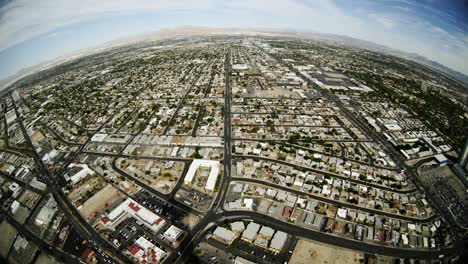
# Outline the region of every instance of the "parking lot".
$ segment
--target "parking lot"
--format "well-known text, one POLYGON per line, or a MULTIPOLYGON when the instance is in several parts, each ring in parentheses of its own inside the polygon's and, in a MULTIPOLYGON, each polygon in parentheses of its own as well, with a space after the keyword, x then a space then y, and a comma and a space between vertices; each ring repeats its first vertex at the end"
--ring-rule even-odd
POLYGON ((139 203, 147 207, 152 211, 161 216, 169 220, 177 223, 184 228, 186 227, 181 220, 186 216, 187 213, 163 200, 145 191, 143 191, 135 195, 135 200, 139 203))
MULTIPOLYGON (((232 256, 240 256, 246 259, 253 261, 257 263, 273 263, 282 264, 288 262, 293 250, 296 243, 296 239, 289 238, 284 245, 283 250, 279 253, 275 253, 267 249, 262 248, 251 243, 249 243, 238 238, 233 241, 231 245, 227 248, 232 256)), ((214 246, 221 248, 226 248, 226 245, 214 239, 209 239, 208 242, 214 246)))
POLYGON ((176 198, 177 200, 190 206, 198 211, 207 211, 210 207, 213 200, 213 197, 212 197, 205 193, 203 193, 193 189, 189 190, 184 188, 180 188, 176 194, 176 198))

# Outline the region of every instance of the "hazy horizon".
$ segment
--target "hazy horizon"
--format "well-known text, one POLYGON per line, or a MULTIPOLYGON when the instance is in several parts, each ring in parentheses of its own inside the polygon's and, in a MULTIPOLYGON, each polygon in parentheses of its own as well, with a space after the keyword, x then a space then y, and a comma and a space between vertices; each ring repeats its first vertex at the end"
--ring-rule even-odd
POLYGON ((82 49, 91 48, 110 41, 183 25, 224 28, 269 29, 288 29, 303 32, 312 32, 342 35, 372 42, 405 52, 416 53, 468 76, 468 31, 467 4, 464 0, 440 1, 436 0, 416 1, 401 0, 381 1, 358 0, 353 2, 339 0, 301 1, 297 0, 279 1, 226 1, 220 2, 211 0, 195 1, 98 1, 62 1, 46 0, 39 3, 17 0, 11 0, 0 3, 0 80, 16 74, 20 70, 49 61, 82 49))

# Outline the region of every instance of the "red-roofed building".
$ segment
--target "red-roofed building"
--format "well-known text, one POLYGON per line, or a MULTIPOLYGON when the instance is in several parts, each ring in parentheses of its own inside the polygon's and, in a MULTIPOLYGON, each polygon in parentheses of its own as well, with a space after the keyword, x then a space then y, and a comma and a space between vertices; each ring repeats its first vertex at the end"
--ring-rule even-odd
POLYGON ((107 216, 101 218, 101 222, 108 228, 113 229, 117 226, 123 221, 129 217, 132 217, 141 222, 148 228, 155 232, 164 226, 165 220, 151 211, 134 201, 130 198, 129 198, 123 202, 109 213, 107 216))
POLYGON ((137 212, 140 210, 140 207, 132 202, 127 206, 130 208, 134 211, 137 212))
POLYGON ((152 264, 153 263, 157 263, 157 256, 155 251, 153 250, 155 249, 151 249, 152 264))
POLYGON ((291 208, 293 207, 286 206, 284 207, 283 216, 285 218, 289 218, 293 209, 291 208))
POLYGON ((101 218, 101 220, 104 224, 108 223, 110 219, 109 218, 108 216, 105 216, 101 218))
POLYGON ((132 245, 127 249, 130 254, 134 256, 141 250, 137 245, 134 244, 132 245))

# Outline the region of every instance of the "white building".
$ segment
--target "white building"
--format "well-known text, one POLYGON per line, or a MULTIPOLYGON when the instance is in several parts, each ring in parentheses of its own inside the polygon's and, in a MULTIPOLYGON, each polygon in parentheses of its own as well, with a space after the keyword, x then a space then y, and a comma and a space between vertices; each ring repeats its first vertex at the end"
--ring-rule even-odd
POLYGON ((223 227, 218 227, 214 230, 213 235, 214 237, 219 240, 228 244, 232 243, 236 236, 236 234, 230 230, 227 229, 223 227))
POLYGON ((10 207, 10 210, 12 214, 15 214, 18 209, 19 209, 20 205, 20 203, 19 202, 15 200, 15 202, 14 200, 10 207))
POLYGON ((230 224, 231 228, 231 230, 235 232, 239 232, 239 233, 245 230, 245 227, 243 222, 241 221, 236 221, 238 222, 234 222, 230 224))
POLYGON ((135 241, 135 244, 131 245, 127 250, 133 257, 137 259, 139 263, 160 263, 162 259, 166 256, 166 252, 160 248, 156 246, 149 241, 143 237, 141 237, 135 241))
POLYGON ((245 230, 242 235, 242 239, 248 242, 252 242, 256 236, 260 228, 260 225, 254 222, 250 222, 245 230))
POLYGON ((42 159, 44 163, 48 164, 60 153, 55 149, 52 150, 48 153, 44 155, 42 159))
POLYGON ((154 232, 158 231, 165 225, 165 220, 139 204, 130 198, 129 198, 123 202, 111 212, 108 215, 101 218, 101 222, 108 228, 114 229, 118 225, 123 221, 129 217, 132 217, 139 221, 148 228, 154 232))
POLYGON ((82 168, 80 171, 70 177, 70 179, 72 182, 74 184, 88 176, 94 174, 94 172, 92 169, 91 170, 87 164, 77 164, 73 163, 68 167, 72 168, 77 167, 82 168))
POLYGON ((35 177, 33 177, 32 181, 30 183, 31 186, 35 188, 39 189, 43 191, 47 186, 46 184, 40 181, 35 177))
POLYGON ((287 239, 287 233, 281 231, 277 231, 273 237, 270 244, 270 249, 271 251, 279 253, 282 249, 287 239))
POLYGON ((342 208, 338 208, 337 215, 338 217, 342 219, 346 219, 347 214, 347 210, 342 208))
POLYGON ((199 167, 206 167, 210 168, 210 172, 205 186, 205 190, 213 192, 217 181, 217 180, 220 167, 220 162, 218 161, 195 159, 190 166, 190 167, 184 179, 184 184, 187 185, 191 185, 197 171, 199 167))
POLYGON ((275 231, 271 228, 266 226, 262 226, 262 227, 259 232, 260 235, 267 239, 270 239, 273 235, 275 231))
POLYGON ((36 225, 41 226, 47 226, 50 222, 55 214, 57 210, 57 204, 54 198, 50 197, 48 201, 46 203, 41 209, 36 217, 35 222, 36 225))
POLYGON ((182 230, 177 227, 173 225, 172 225, 164 232, 163 236, 169 240, 172 241, 177 241, 181 236, 183 232, 182 230))

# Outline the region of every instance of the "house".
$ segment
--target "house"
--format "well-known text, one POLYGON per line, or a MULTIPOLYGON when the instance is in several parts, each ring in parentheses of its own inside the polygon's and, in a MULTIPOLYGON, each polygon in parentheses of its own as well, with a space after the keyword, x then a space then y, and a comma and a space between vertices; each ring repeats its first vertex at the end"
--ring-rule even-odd
POLYGON ((236 234, 230 230, 227 229, 223 227, 217 227, 214 231, 213 233, 213 237, 218 240, 229 245, 229 243, 230 245, 235 238, 236 238, 236 234))

